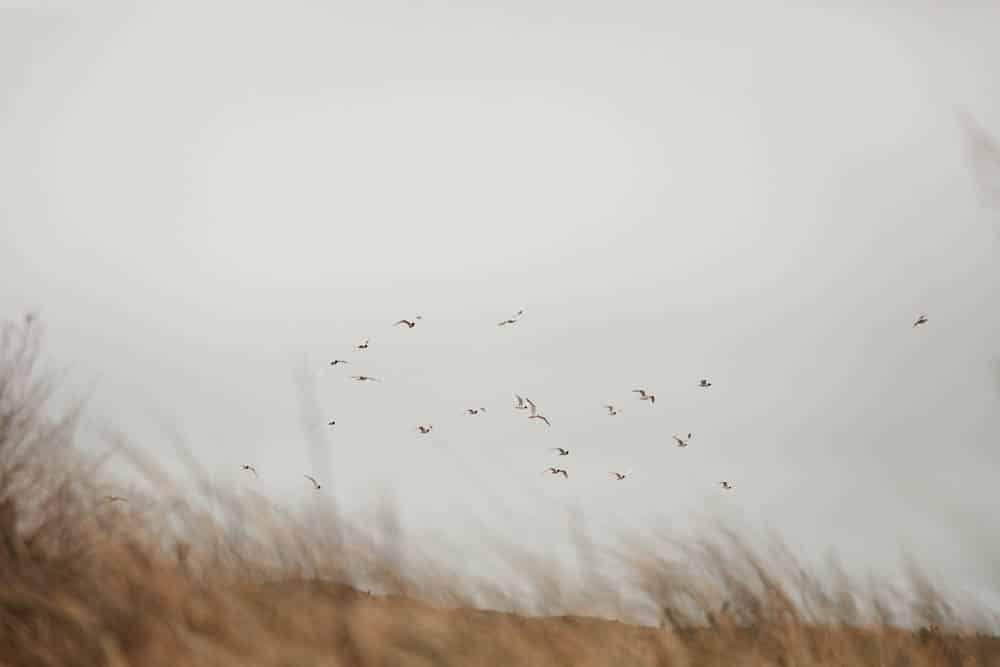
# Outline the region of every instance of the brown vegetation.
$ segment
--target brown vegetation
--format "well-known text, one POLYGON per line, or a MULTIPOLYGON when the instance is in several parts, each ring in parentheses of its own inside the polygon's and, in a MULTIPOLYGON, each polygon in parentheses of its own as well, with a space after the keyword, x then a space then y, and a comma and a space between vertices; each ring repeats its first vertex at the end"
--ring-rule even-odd
POLYGON ((835 569, 818 578, 805 573, 788 554, 765 557, 725 530, 699 542, 665 545, 642 540, 615 558, 616 570, 632 582, 630 591, 620 591, 594 568, 584 577, 581 592, 567 592, 545 569, 523 554, 515 560, 535 596, 530 604, 489 585, 456 581, 429 563, 404 573, 393 556, 403 547, 374 537, 319 505, 294 518, 260 497, 237 496, 203 488, 224 511, 210 514, 176 490, 151 465, 136 462, 161 492, 147 498, 129 497, 128 502, 104 502, 111 489, 98 469, 100 461, 73 448, 76 413, 53 418, 46 403, 52 391, 38 370, 40 337, 37 323, 28 319, 0 332, 0 664, 5 665, 591 665, 1000 665, 1000 640, 971 632, 977 618, 960 613, 916 573, 907 596, 879 586, 860 587, 835 569), (562 614, 567 610, 618 609, 620 618, 639 608, 660 619, 659 627, 562 614), (505 613, 473 609, 472 602, 518 611, 505 613))

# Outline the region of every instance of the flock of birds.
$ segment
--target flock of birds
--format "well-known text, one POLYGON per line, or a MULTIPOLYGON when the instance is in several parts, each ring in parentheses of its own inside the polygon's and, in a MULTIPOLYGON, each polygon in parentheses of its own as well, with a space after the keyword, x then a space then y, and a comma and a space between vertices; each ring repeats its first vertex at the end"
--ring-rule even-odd
MULTIPOLYGON (((529 411, 527 419, 540 421, 551 427, 551 422, 539 409, 532 399, 515 394, 513 407, 515 411, 529 411)), ((640 401, 648 401, 650 405, 655 405, 656 397, 649 389, 640 388, 632 390, 640 401)), ((565 467, 550 466, 541 472, 546 475, 569 477, 569 472, 565 467)), ((680 448, 688 447, 694 434, 689 432, 684 435, 673 435, 676 446, 680 448)), ((517 324, 525 313, 522 308, 516 314, 497 323, 497 326, 508 326, 517 324)), ((418 315, 411 319, 400 319, 393 326, 404 326, 412 330, 423 317, 418 315)), ((359 382, 381 382, 378 378, 365 375, 351 375, 352 380, 359 382)), ((631 469, 623 472, 615 471, 611 472, 611 477, 616 481, 623 481, 631 475, 631 469)), ((357 351, 369 350, 370 338, 362 338, 353 348, 357 351)), ((466 408, 464 415, 473 416, 486 413, 485 407, 466 408)), ((604 404, 609 416, 616 416, 622 413, 622 409, 612 404, 604 404)), ((429 434, 433 429, 433 424, 419 424, 415 430, 422 435, 429 434)), ((127 498, 115 495, 108 495, 104 497, 106 503, 127 502, 127 498)), ((304 478, 308 480, 316 491, 322 489, 322 485, 314 476, 305 474, 304 478)), ((562 446, 549 449, 561 457, 570 456, 570 450, 562 446)), ((730 480, 721 480, 717 483, 725 491, 732 491, 735 487, 730 480)), ((912 324, 913 329, 925 324, 929 321, 926 315, 920 315, 912 324)), ((702 389, 712 388, 713 383, 708 379, 702 378, 695 386, 702 389)), ((258 472, 253 465, 243 464, 241 469, 258 477, 258 472)), ((349 364, 347 360, 335 359, 330 362, 331 366, 349 364)), ((331 420, 327 426, 334 426, 337 421, 331 420)))

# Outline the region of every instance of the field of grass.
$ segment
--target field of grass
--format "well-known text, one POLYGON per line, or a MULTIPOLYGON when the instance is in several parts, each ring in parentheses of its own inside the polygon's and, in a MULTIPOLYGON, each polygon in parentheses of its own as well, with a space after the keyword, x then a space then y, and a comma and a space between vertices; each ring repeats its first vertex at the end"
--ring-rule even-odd
POLYGON ((860 583, 835 570, 809 574, 788 554, 759 551, 722 529, 691 544, 640 540, 612 558, 630 589, 622 592, 595 569, 572 591, 528 555, 509 554, 531 595, 486 582, 457 581, 442 566, 398 567, 398 555, 405 547, 318 506, 292 515, 259 497, 235 496, 212 488, 213 513, 187 495, 169 492, 170 484, 152 465, 139 466, 163 495, 106 502, 114 487, 101 471, 101 461, 74 447, 77 414, 52 415, 48 404, 53 388, 40 365, 41 337, 36 321, 4 325, 0 338, 0 665, 528 665, 844 665, 1000 665, 1000 639, 976 631, 990 626, 985 613, 947 599, 915 570, 905 592, 872 582, 860 583), (658 620, 657 624, 629 624, 586 615, 599 608, 603 615, 629 619, 637 609, 658 620))

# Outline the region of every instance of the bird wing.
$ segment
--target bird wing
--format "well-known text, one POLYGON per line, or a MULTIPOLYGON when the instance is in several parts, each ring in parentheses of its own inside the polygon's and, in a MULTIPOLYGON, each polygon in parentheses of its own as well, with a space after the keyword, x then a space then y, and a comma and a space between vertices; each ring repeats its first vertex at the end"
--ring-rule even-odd
POLYGON ((524 398, 519 395, 515 394, 515 397, 517 402, 517 406, 522 408, 525 404, 524 398))
POLYGON ((531 414, 531 416, 536 416, 537 414, 537 407, 534 402, 530 399, 525 399, 528 404, 530 408, 531 414))
POLYGON ((394 326, 397 326, 401 324, 409 324, 409 322, 407 320, 403 319, 404 320, 400 320, 394 323, 394 326))
POLYGON ((551 425, 548 419, 544 416, 540 416, 538 417, 548 425, 546 426, 551 426, 551 425))
POLYGON ((641 397, 645 397, 646 395, 646 391, 642 389, 635 389, 634 388, 633 393, 639 393, 641 397))
POLYGON ((304 477, 310 480, 314 485, 318 486, 318 484, 317 480, 313 477, 309 475, 304 475, 304 477))
POLYGON ((565 470, 561 470, 560 469, 559 474, 562 474, 567 480, 568 478, 568 472, 565 470))

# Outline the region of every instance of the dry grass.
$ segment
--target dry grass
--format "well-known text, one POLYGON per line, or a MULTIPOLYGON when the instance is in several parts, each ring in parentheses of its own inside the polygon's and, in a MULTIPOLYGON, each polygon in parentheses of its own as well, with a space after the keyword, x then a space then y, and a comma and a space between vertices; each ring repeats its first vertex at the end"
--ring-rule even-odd
MULTIPOLYGON (((906 595, 882 586, 857 584, 835 568, 816 577, 802 570, 787 553, 754 550, 736 536, 720 530, 695 543, 642 539, 621 553, 602 556, 632 583, 624 592, 594 566, 585 573, 579 591, 569 590, 529 555, 510 550, 511 564, 526 577, 529 596, 515 595, 487 583, 459 582, 431 562, 401 570, 393 555, 403 548, 388 535, 371 535, 320 506, 293 517, 259 497, 229 495, 204 487, 220 511, 210 515, 178 492, 102 505, 107 488, 96 461, 73 448, 76 413, 54 419, 46 407, 52 389, 39 372, 40 333, 31 319, 0 331, 0 664, 7 665, 589 665, 972 665, 1000 665, 1000 640, 971 632, 979 618, 961 613, 915 571, 906 595), (660 627, 562 615, 567 609, 627 616, 641 611, 660 620, 660 627), (536 615, 475 610, 472 600, 498 608, 533 611, 536 615)), ((153 466, 137 460, 138 467, 162 489, 170 485, 153 466)))

